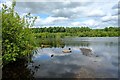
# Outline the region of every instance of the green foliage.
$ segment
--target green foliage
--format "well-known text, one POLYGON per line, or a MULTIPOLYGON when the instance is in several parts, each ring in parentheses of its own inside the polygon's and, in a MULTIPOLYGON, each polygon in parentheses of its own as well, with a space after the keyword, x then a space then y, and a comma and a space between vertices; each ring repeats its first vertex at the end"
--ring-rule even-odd
POLYGON ((2 10, 1 15, 2 13, 2 48, 3 64, 6 64, 10 62, 15 61, 20 58, 24 58, 30 54, 31 52, 31 51, 35 45, 35 39, 33 34, 32 31, 29 30, 30 27, 33 26, 34 22, 36 18, 37 17, 32 17, 30 14, 30 13, 25 16, 21 18, 17 12, 15 12, 14 7, 15 9, 16 2, 13 2, 12 5, 12 7, 7 7, 7 6, 3 4, 2 10))
POLYGON ((68 28, 60 27, 52 27, 46 28, 47 27, 43 28, 31 28, 35 34, 34 35, 38 38, 56 38, 56 36, 60 36, 62 38, 66 36, 72 36, 87 37, 118 37, 119 36, 119 32, 120 28, 118 27, 107 27, 103 29, 91 29, 88 27, 71 27, 73 28, 66 27, 68 28))

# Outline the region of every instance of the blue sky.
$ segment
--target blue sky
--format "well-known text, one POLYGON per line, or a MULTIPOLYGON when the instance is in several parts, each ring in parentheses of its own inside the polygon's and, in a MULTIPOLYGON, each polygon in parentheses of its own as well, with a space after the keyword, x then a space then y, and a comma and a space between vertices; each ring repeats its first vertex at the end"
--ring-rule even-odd
MULTIPOLYGON (((16 2, 18 3, 17 4, 15 9, 21 16, 25 15, 25 14, 30 12, 33 16, 37 16, 37 19, 35 23, 34 27, 41 27, 58 26, 62 26, 67 27, 67 26, 71 27, 75 27, 88 26, 91 28, 102 28, 112 26, 118 26, 118 15, 119 17, 118 11, 119 9, 118 4, 118 0, 73 0, 65 0, 67 1, 59 0, 35 0, 30 0, 25 2, 21 0, 16 2)), ((9 0, 0 1, 4 3, 5 3, 9 6, 11 5, 11 1, 9 0)), ((0 6, 1 8, 2 6, 0 4, 0 6)))

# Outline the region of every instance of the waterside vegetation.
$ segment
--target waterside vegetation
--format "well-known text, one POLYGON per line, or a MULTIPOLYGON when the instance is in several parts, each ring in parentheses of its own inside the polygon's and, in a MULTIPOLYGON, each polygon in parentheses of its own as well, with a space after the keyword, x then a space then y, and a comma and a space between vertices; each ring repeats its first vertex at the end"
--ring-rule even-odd
POLYGON ((72 28, 68 27, 64 28, 66 27, 47 27, 49 28, 43 27, 45 28, 31 28, 32 31, 33 29, 34 35, 38 38, 54 38, 58 37, 62 38, 67 36, 71 36, 84 37, 118 37, 119 35, 120 28, 118 27, 106 27, 103 29, 92 29, 88 27, 70 27, 72 28))
POLYGON ((36 17, 32 17, 29 12, 26 16, 25 16, 21 18, 19 14, 16 11, 15 13, 14 7, 15 9, 16 2, 13 1, 12 5, 11 7, 7 7, 7 6, 3 4, 2 11, 0 13, 2 16, 2 55, 3 65, 8 64, 8 63, 16 61, 20 59, 25 59, 31 52, 34 48, 35 48, 36 44, 33 32, 29 30, 30 27, 34 25, 34 20, 35 22, 36 17))

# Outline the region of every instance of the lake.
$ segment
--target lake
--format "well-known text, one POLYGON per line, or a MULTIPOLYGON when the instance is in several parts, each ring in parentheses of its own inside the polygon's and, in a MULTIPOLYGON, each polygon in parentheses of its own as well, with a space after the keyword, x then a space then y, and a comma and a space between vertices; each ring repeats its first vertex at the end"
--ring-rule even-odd
POLYGON ((34 77, 37 78, 117 78, 118 76, 118 38, 116 37, 81 37, 76 37, 70 38, 72 37, 68 37, 61 40, 64 44, 64 46, 46 47, 41 48, 41 47, 37 49, 35 54, 34 54, 32 58, 33 62, 27 67, 30 68, 34 73, 34 77), (85 56, 80 49, 80 48, 84 48, 92 50, 92 56, 85 56), (72 52, 68 53, 64 53, 63 50, 67 50, 70 48, 72 52), (51 56, 52 54, 52 58, 51 56))
POLYGON ((20 65, 18 65, 19 63, 16 65, 12 65, 17 67, 13 68, 10 67, 10 69, 8 65, 7 68, 3 68, 3 77, 10 77, 17 78, 15 77, 28 78, 35 78, 33 79, 40 78, 118 78, 118 37, 65 37, 67 38, 59 39, 47 39, 42 41, 40 39, 42 47, 40 47, 36 50, 33 51, 32 62, 28 63, 24 65, 23 66, 22 61, 20 65), (92 52, 91 53, 90 55, 84 55, 82 50, 81 49, 81 48, 88 49, 92 52), (67 53, 62 52, 65 50, 69 50, 70 48, 71 52, 67 53), (45 44, 44 46, 42 45, 45 44))

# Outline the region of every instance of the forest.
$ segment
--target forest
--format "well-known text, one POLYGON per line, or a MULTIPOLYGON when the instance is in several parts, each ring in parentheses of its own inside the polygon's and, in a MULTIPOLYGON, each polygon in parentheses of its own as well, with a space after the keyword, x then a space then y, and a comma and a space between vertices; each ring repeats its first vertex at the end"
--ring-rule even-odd
POLYGON ((88 27, 65 27, 67 28, 63 27, 47 27, 49 28, 43 27, 45 28, 30 28, 33 32, 36 37, 42 38, 42 37, 46 38, 51 37, 52 38, 53 37, 54 39, 55 36, 59 36, 63 38, 63 37, 67 36, 71 36, 86 37, 118 37, 119 36, 119 32, 120 28, 118 27, 106 27, 103 29, 92 29, 88 27))

